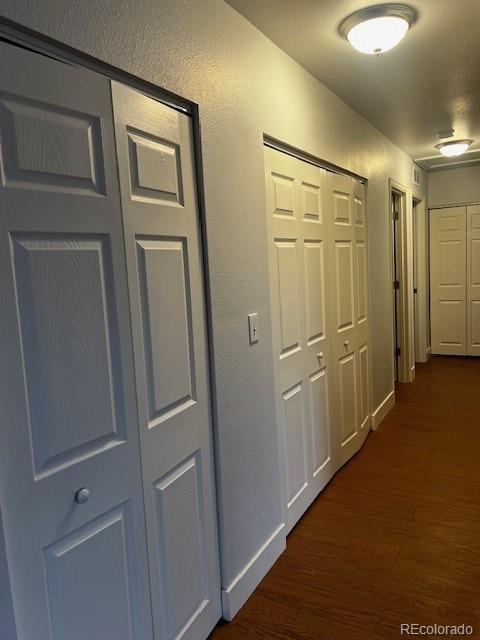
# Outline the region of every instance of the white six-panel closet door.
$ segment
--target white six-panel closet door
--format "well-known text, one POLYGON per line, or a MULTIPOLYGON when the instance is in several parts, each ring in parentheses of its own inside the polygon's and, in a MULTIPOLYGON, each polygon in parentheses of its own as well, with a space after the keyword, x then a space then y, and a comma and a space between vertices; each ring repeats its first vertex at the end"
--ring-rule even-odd
POLYGON ((366 210, 365 203, 365 186, 348 176, 328 172, 326 176, 325 197, 329 227, 329 280, 328 296, 332 329, 332 387, 334 402, 337 439, 340 465, 349 459, 359 448, 370 428, 370 388, 369 319, 366 210))
MULTIPOLYGON (((430 211, 430 275, 431 297, 431 331, 432 353, 442 355, 467 355, 467 261, 466 206, 434 210, 430 211)), ((473 241, 476 230, 472 229, 469 233, 473 241)), ((469 280, 472 284, 468 293, 475 291, 473 281, 469 280)))
POLYGON ((137 393, 155 640, 206 637, 221 615, 212 454, 212 442, 206 336, 206 325, 198 208, 196 199, 191 121, 189 117, 114 81, 112 87, 132 319, 137 393))
POLYGON ((295 524, 332 474, 330 397, 329 399, 330 344, 327 326, 326 291, 326 219, 322 206, 323 170, 273 149, 265 148, 266 168, 267 220, 269 233, 270 281, 271 286, 277 413, 284 454, 285 499, 288 530, 295 524))
POLYGON ((152 628, 132 348, 122 226, 109 82, 100 76, 0 42, 0 136, 1 140, 0 221, 0 495, 18 640, 151 640, 152 628))
POLYGON ((367 245, 365 203, 365 188, 349 177, 333 176, 322 169, 281 152, 265 147, 267 211, 275 378, 277 413, 284 463, 286 517, 288 529, 293 526, 339 467, 359 448, 369 429, 370 420, 367 245))

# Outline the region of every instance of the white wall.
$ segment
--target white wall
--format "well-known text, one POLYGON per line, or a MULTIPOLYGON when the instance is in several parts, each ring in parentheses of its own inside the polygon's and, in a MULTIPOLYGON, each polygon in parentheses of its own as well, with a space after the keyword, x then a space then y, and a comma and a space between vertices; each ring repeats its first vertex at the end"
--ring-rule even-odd
POLYGON ((17 640, 14 618, 12 600, 10 586, 5 546, 3 525, 0 511, 0 640, 17 640))
POLYGON ((206 199, 206 224, 210 272, 216 399, 216 423, 223 587, 229 587, 281 522, 280 481, 274 405, 262 138, 267 134, 368 178, 371 285, 371 311, 374 407, 378 406, 393 388, 392 292, 389 239, 389 176, 407 186, 411 195, 412 160, 266 38, 222 0, 83 0, 79 2, 40 0, 0 0, 0 14, 193 101, 199 104, 206 199), (260 312, 261 341, 253 348, 248 345, 247 313, 260 312))
POLYGON ((448 205, 461 204, 472 202, 480 202, 480 165, 474 165, 465 167, 447 169, 435 171, 428 174, 428 206, 432 208, 448 205))

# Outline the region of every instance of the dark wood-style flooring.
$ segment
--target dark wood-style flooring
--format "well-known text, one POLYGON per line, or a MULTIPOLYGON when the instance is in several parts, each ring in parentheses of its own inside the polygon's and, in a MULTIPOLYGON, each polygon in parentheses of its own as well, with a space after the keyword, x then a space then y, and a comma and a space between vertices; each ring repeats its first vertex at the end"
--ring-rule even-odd
POLYGON ((397 404, 376 432, 371 433, 362 449, 334 478, 288 537, 286 550, 232 623, 220 624, 211 635, 211 640, 277 639, 282 640, 365 640, 400 639, 400 623, 441 624, 471 624, 475 630, 473 637, 480 638, 480 359, 434 357, 425 365, 417 365, 416 383, 396 386, 397 404))

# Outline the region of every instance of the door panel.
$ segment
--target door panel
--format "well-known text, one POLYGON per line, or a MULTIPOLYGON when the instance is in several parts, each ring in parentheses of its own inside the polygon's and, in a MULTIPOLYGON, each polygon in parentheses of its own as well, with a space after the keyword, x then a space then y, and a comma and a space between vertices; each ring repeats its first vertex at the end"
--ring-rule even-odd
POLYGON ((288 391, 283 395, 285 416, 286 438, 287 466, 287 498, 289 509, 298 500, 301 494, 308 485, 308 477, 304 407, 305 399, 302 385, 299 385, 288 391))
POLYGON ((370 399, 369 376, 369 360, 368 345, 362 345, 359 349, 359 375, 360 397, 360 428, 363 430, 366 426, 370 417, 370 399))
POLYGON ((467 206, 467 355, 480 355, 480 205, 467 206))
POLYGON ((272 303, 274 311, 274 336, 277 411, 285 445, 285 463, 287 526, 292 527, 331 476, 330 432, 331 424, 327 390, 329 360, 328 325, 327 319, 326 228, 323 207, 323 172, 318 168, 270 149, 265 149, 266 165, 267 217, 269 231, 272 303))
POLYGON ((430 214, 430 252, 432 353, 437 354, 464 355, 467 353, 467 325, 466 274, 466 207, 453 207, 452 208, 433 210, 430 214))
POLYGON ((56 638, 67 638, 71 640, 84 640, 88 638, 113 638, 121 640, 133 640, 135 635, 131 612, 131 598, 128 573, 134 568, 129 547, 131 536, 131 513, 125 505, 97 519, 45 549, 44 554, 50 613, 56 638))
POLYGON ((324 170, 277 151, 266 148, 266 183, 276 387, 278 419, 281 427, 285 449, 285 459, 287 526, 291 528, 335 472, 359 447, 370 425, 370 404, 368 334, 368 285, 365 198, 365 188, 349 178, 329 174, 324 170))
POLYGON ((339 359, 339 384, 340 405, 339 405, 341 420, 342 445, 346 444, 357 434, 358 422, 358 407, 357 396, 358 386, 356 376, 356 371, 355 352, 339 359))
POLYGON ((469 343, 469 348, 470 352, 469 355, 478 355, 477 350, 480 346, 480 300, 473 300, 470 304, 471 325, 469 343))
POLYGON ((328 378, 326 369, 322 369, 310 378, 311 388, 310 393, 311 403, 312 431, 313 473, 315 477, 329 461, 331 456, 330 441, 330 435, 328 426, 329 420, 329 397, 328 378))
POLYGON ((335 263, 336 285, 338 293, 337 298, 337 331, 342 331, 354 327, 354 300, 353 277, 353 262, 352 241, 335 241, 335 263))
MULTIPOLYGON (((136 381, 143 473, 154 626, 156 640, 169 640, 182 634, 182 638, 206 637, 220 617, 220 591, 214 499, 212 444, 204 292, 199 221, 195 187, 191 122, 188 117, 114 81, 112 87, 130 296, 131 301, 136 381)), ((280 191, 280 206, 286 206, 284 192, 280 191)))
POLYGON ((112 367, 119 351, 118 332, 115 319, 111 254, 108 240, 103 237, 68 235, 43 234, 25 235, 12 234, 11 241, 18 306, 18 315, 24 352, 23 366, 25 371, 32 446, 36 476, 76 462, 105 448, 117 445, 125 439, 124 409, 119 378, 112 367))
POLYGON ((357 362, 359 419, 359 426, 360 438, 364 438, 370 427, 371 401, 370 377, 369 320, 368 273, 367 219, 365 197, 365 186, 353 180, 353 193, 355 216, 355 230, 356 260, 355 264, 356 272, 356 326, 358 350, 357 355, 357 362))
POLYGON ((0 161, 3 178, 0 184, 0 391, 0 497, 19 640, 100 639, 152 639, 152 629, 137 418, 122 223, 117 177, 109 82, 104 78, 0 42, 0 161), (77 503, 74 498, 80 488, 90 489, 89 502, 77 503))
POLYGON ((463 288, 465 264, 464 255, 464 240, 444 241, 438 242, 438 255, 439 261, 437 266, 438 270, 438 286, 442 288, 445 287, 454 287, 463 288))
POLYGON ((368 285, 367 258, 367 251, 365 241, 356 242, 357 250, 357 300, 357 321, 359 324, 367 320, 367 315, 368 301, 367 297, 368 285))
POLYGON ((282 345, 282 355, 294 349, 298 348, 300 339, 299 335, 298 316, 299 312, 298 303, 298 281, 297 258, 297 246, 296 242, 284 241, 276 241, 277 254, 278 258, 278 284, 280 304, 280 314, 282 345))
POLYGON ((307 343, 311 344, 312 342, 320 340, 325 337, 325 322, 324 255, 324 241, 304 242, 305 270, 306 308, 307 334, 307 343))
POLYGON ((155 484, 155 492, 157 535, 156 546, 161 549, 162 561, 159 567, 164 591, 167 633, 169 638, 175 638, 189 625, 189 621, 198 617, 209 603, 208 567, 207 563, 208 551, 204 534, 203 516, 201 507, 203 500, 202 494, 200 460, 197 454, 175 468, 155 484))
POLYGON ((359 448, 370 427, 370 371, 368 359, 369 330, 368 325, 368 278, 365 197, 365 187, 351 178, 335 174, 327 174, 329 186, 328 191, 331 195, 329 208, 331 241, 334 247, 331 267, 334 274, 335 287, 330 290, 331 303, 336 310, 332 347, 333 353, 333 394, 336 411, 338 456, 340 465, 350 458, 359 448))
POLYGON ((184 242, 175 240, 141 239, 137 238, 137 247, 139 282, 142 310, 144 355, 147 366, 147 389, 149 412, 149 428, 153 428, 169 417, 171 411, 179 412, 189 407, 195 400, 195 375, 193 357, 190 293, 187 275, 187 249, 184 242), (165 370, 165 363, 169 363, 168 371, 165 370))
POLYGON ((47 101, 42 101, 38 90, 39 99, 7 93, 0 94, 0 125, 2 129, 2 144, 4 148, 2 162, 6 186, 10 188, 29 189, 44 191, 71 192, 88 195, 106 195, 105 187, 104 156, 101 121, 97 114, 84 113, 75 109, 65 108, 47 101))

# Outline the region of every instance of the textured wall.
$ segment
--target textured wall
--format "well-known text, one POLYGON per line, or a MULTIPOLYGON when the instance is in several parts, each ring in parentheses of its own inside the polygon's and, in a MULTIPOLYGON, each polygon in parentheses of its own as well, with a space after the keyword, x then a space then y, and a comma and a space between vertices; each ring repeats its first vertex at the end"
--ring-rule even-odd
POLYGON ((5 546, 3 524, 0 510, 0 640, 16 640, 16 634, 9 579, 9 575, 7 563, 7 559, 5 553, 5 546))
POLYGON ((206 199, 206 222, 209 256, 217 407, 216 426, 219 457, 219 489, 223 584, 228 585, 280 523, 279 472, 274 407, 262 138, 265 133, 369 178, 368 201, 369 213, 372 316, 373 393, 375 407, 385 398, 393 387, 392 297, 389 246, 389 176, 411 187, 412 162, 407 156, 221 0, 83 0, 77 3, 66 0, 0 0, 0 14, 34 29, 198 103, 200 112, 206 199), (248 346, 247 314, 258 310, 261 321, 261 340, 255 347, 248 346))
POLYGON ((428 176, 428 203, 429 207, 436 207, 440 206, 473 202, 480 202, 480 165, 448 169, 429 173, 428 176))

